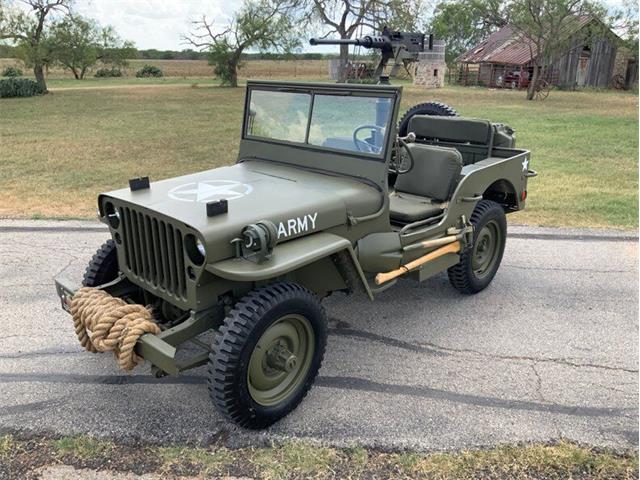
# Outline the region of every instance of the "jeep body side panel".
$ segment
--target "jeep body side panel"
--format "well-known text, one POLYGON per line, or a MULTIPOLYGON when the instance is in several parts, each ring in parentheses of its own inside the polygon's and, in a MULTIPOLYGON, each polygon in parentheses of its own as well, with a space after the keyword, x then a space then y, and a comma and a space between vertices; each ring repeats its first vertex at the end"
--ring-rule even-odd
POLYGON ((526 191, 528 167, 529 167, 530 152, 526 150, 505 149, 498 152, 501 156, 496 155, 463 167, 460 180, 454 192, 450 205, 450 213, 454 215, 464 214, 469 216, 475 206, 476 201, 470 199, 484 195, 491 186, 497 182, 502 181, 511 187, 515 193, 515 198, 511 199, 514 203, 511 209, 516 210, 524 209, 524 200, 521 193, 526 191), (471 204, 471 208, 465 208, 465 204, 471 204))
MULTIPOLYGON (((282 277, 296 272, 306 266, 318 261, 329 258, 334 254, 345 251, 349 256, 361 282, 360 286, 365 289, 370 298, 373 298, 368 284, 358 263, 351 244, 347 239, 330 233, 322 232, 277 245, 274 249, 271 258, 263 263, 257 263, 241 258, 234 258, 207 265, 206 270, 216 276, 225 279, 237 282, 257 282, 282 277)), ((324 287, 326 292, 347 288, 347 283, 342 276, 336 285, 337 277, 334 276, 331 268, 323 268, 327 279, 319 279, 321 283, 325 283, 324 287)))

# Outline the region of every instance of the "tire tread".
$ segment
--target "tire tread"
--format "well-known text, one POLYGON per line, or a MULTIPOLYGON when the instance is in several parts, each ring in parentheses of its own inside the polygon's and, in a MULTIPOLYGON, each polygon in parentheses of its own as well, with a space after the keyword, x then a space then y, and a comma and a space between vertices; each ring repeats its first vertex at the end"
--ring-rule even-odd
POLYGON ((224 416, 242 427, 255 429, 265 428, 290 412, 305 398, 313 383, 324 358, 324 353, 326 342, 326 328, 320 338, 319 360, 314 371, 312 370, 303 385, 301 393, 286 408, 279 416, 272 418, 257 415, 243 404, 237 393, 237 371, 241 358, 243 347, 256 327, 263 315, 283 301, 294 299, 301 299, 315 304, 320 310, 322 317, 326 319, 326 315, 322 306, 313 293, 297 284, 288 282, 281 282, 264 286, 249 292, 235 304, 234 308, 228 313, 223 324, 214 338, 212 351, 209 356, 207 386, 213 403, 224 416))
POLYGON ((408 127, 411 117, 422 114, 438 116, 458 116, 458 112, 448 105, 441 102, 423 102, 415 105, 405 112, 399 121, 398 126, 398 135, 403 136, 407 134, 408 127))
POLYGON ((84 272, 82 286, 96 287, 112 280, 116 278, 118 271, 116 245, 113 239, 108 239, 96 252, 92 257, 84 272))
MULTIPOLYGON (((472 249, 466 249, 460 256, 460 262, 448 269, 448 278, 453 287, 462 293, 467 294, 477 293, 479 290, 473 286, 469 272, 469 265, 471 261, 472 249)), ((500 205, 490 200, 483 199, 477 203, 470 218, 470 222, 475 228, 486 214, 496 207, 502 209, 500 205)))

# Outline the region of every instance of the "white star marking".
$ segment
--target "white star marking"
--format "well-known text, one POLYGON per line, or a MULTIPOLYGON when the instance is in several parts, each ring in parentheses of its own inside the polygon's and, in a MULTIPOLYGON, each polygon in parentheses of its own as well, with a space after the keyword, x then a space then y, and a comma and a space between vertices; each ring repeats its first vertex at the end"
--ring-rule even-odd
POLYGON ((181 201, 205 203, 210 201, 224 199, 229 200, 238 199, 248 194, 253 190, 250 185, 228 180, 209 180, 211 181, 194 182, 178 186, 170 190, 168 194, 171 198, 181 201))
POLYGON ((529 160, 526 156, 522 163, 523 169, 523 171, 527 171, 528 170, 529 160))

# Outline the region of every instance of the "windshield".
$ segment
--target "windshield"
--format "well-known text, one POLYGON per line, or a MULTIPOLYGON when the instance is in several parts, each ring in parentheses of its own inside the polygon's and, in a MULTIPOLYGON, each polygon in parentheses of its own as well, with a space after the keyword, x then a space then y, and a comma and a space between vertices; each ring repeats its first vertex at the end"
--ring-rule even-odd
POLYGON ((362 94, 343 95, 327 93, 286 92, 273 90, 251 89, 248 115, 245 136, 311 145, 319 147, 366 154, 380 157, 384 152, 385 139, 392 111, 392 98, 362 94))

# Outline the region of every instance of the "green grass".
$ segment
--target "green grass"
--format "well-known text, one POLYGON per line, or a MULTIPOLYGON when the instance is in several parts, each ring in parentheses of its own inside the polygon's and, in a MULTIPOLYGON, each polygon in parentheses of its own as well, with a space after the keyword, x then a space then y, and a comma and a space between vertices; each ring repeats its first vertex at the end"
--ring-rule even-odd
POLYGON ((16 444, 15 439, 10 435, 5 435, 0 438, 0 459, 7 458, 12 455, 16 452, 18 448, 16 444))
MULTIPOLYGON (((517 146, 532 150, 531 167, 539 172, 539 177, 529 181, 527 209, 511 218, 523 223, 557 226, 563 225, 626 228, 638 228, 638 96, 628 93, 606 92, 566 92, 554 91, 544 102, 527 102, 522 92, 491 90, 476 88, 450 87, 431 96, 453 106, 463 115, 490 119, 508 124, 516 129, 517 146)), ((412 88, 408 96, 414 103, 421 100, 412 88)))
POLYGON ((211 77, 171 77, 149 78, 126 77, 110 78, 100 78, 88 77, 81 81, 70 78, 56 78, 47 80, 47 87, 52 90, 69 89, 98 88, 144 85, 186 85, 191 86, 195 85, 202 86, 210 86, 219 85, 219 81, 215 78, 211 77))
POLYGON ((411 478, 444 479, 478 478, 487 479, 515 478, 520 479, 632 479, 638 476, 638 451, 617 452, 580 446, 563 441, 553 445, 536 444, 442 453, 419 453, 415 452, 387 453, 356 447, 341 449, 295 441, 272 447, 231 449, 214 445, 204 447, 135 445, 125 445, 84 436, 64 437, 53 440, 45 438, 18 439, 8 435, 0 438, 0 472, 5 472, 10 478, 27 477, 26 473, 47 465, 63 464, 96 470, 154 473, 170 478, 185 476, 204 478, 232 476, 256 478, 266 480, 289 479, 358 479, 381 478, 394 480, 411 478))
MULTIPOLYGON (((123 187, 132 176, 149 175, 155 180, 229 164, 236 160, 244 93, 242 88, 188 88, 193 85, 207 87, 214 84, 212 79, 171 77, 163 79, 125 79, 51 80, 52 95, 26 99, 2 99, 0 107, 0 216, 31 218, 94 218, 97 193, 123 187)), ((514 215, 512 222, 554 226, 562 225, 625 228, 636 228, 638 224, 638 95, 614 92, 553 92, 545 102, 527 102, 522 92, 496 91, 479 88, 448 87, 438 90, 425 90, 404 84, 403 109, 419 102, 438 100, 450 104, 462 114, 508 123, 517 130, 518 146, 532 150, 532 166, 541 175, 529 182, 529 197, 526 210, 514 215)))
POLYGON ((104 457, 113 453, 114 447, 113 443, 106 441, 96 439, 89 437, 78 436, 76 437, 65 437, 58 439, 52 441, 52 446, 57 453, 62 456, 67 455, 71 455, 80 459, 91 459, 100 457, 104 457))
POLYGON ((163 471, 170 471, 175 468, 185 465, 194 466, 199 470, 199 473, 206 475, 219 474, 226 470, 229 464, 233 462, 233 454, 227 448, 221 448, 214 450, 180 446, 170 446, 166 447, 158 447, 154 450, 154 454, 160 459, 163 471))

